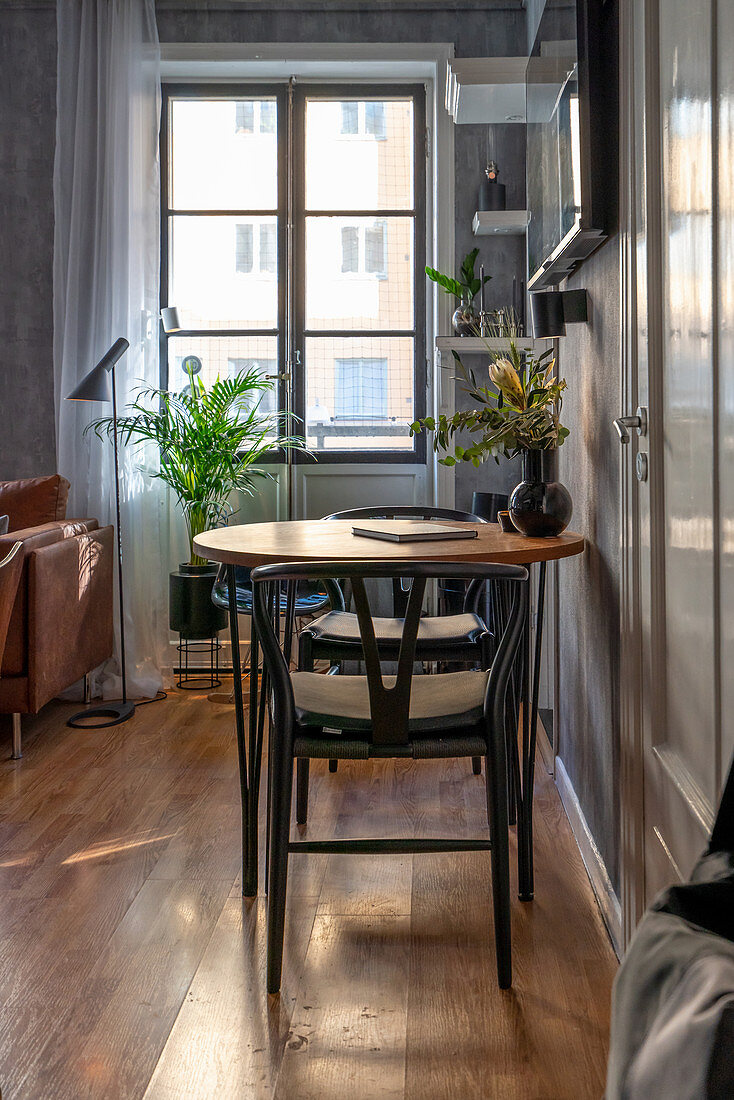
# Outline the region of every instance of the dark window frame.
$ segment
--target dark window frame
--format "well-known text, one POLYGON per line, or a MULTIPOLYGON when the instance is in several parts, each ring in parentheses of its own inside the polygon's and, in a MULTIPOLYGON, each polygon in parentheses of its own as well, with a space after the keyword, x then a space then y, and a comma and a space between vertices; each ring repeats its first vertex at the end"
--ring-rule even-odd
MULTIPOLYGON (((275 216, 277 220, 277 253, 278 291, 277 326, 273 329, 231 329, 181 330, 176 336, 206 337, 269 336, 276 338, 278 367, 277 408, 286 409, 285 393, 287 326, 290 321, 292 346, 300 350, 303 365, 293 374, 293 412, 304 421, 306 388, 305 340, 307 335, 342 336, 405 336, 413 339, 413 419, 426 414, 427 366, 426 300, 424 282, 426 247, 426 216, 425 89, 423 85, 366 84, 362 95, 360 85, 300 84, 295 88, 296 130, 295 155, 292 168, 295 197, 295 284, 299 289, 292 318, 286 317, 287 203, 287 134, 288 86, 284 83, 251 84, 240 82, 223 84, 188 84, 164 83, 162 90, 161 148, 161 230, 160 307, 168 305, 169 251, 169 223, 174 214, 217 216, 275 216), (390 211, 313 211, 317 214, 361 214, 379 218, 413 216, 414 302, 413 327, 408 330, 332 330, 318 334, 305 330, 305 101, 309 97, 363 101, 411 97, 414 105, 413 208, 390 211), (276 210, 245 209, 223 210, 175 210, 169 203, 170 126, 169 106, 172 99, 240 100, 261 97, 275 100, 278 167, 278 198, 276 210)), ((319 462, 365 464, 426 464, 426 440, 423 433, 414 438, 411 450, 326 450, 315 452, 319 462)), ((168 337, 160 325, 160 387, 168 388, 168 337)), ((275 446, 266 461, 283 462, 285 457, 283 449, 275 446)), ((296 464, 314 461, 310 455, 294 451, 293 459, 296 464)))

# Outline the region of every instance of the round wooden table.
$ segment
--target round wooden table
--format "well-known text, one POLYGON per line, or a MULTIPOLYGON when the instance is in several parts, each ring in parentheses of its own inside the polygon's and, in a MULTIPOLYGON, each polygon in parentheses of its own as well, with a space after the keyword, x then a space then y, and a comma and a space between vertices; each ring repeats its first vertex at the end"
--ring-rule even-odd
MULTIPOLYGON (((518 830, 518 878, 520 899, 529 900, 533 898, 532 799, 539 691, 546 566, 547 562, 583 553, 585 543, 584 536, 569 531, 557 537, 540 539, 502 532, 498 525, 441 521, 441 525, 475 529, 478 537, 400 543, 353 535, 354 520, 308 520, 251 524, 219 528, 194 537, 194 550, 198 555, 228 566, 229 611, 242 810, 243 895, 254 896, 257 892, 257 828, 264 716, 263 697, 258 707, 258 675, 250 675, 249 735, 246 744, 236 596, 235 567, 291 562, 378 561, 478 561, 497 564, 538 565, 537 621, 534 651, 531 655, 530 600, 526 599, 526 618, 523 645, 521 694, 522 708, 522 760, 517 753, 513 770, 518 830)), ((256 662, 257 640, 252 623, 251 665, 256 662)))

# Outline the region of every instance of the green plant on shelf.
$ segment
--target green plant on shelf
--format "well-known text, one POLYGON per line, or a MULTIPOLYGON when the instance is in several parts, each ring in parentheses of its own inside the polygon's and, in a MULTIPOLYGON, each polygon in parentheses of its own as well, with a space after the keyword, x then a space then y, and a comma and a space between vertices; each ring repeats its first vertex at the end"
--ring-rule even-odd
POLYGON ((501 457, 511 458, 527 450, 551 450, 561 445, 570 432, 560 421, 565 380, 556 378, 552 347, 536 357, 532 350, 519 347, 515 338, 510 338, 507 352, 494 350, 486 343, 489 358, 487 382, 479 380, 475 371, 465 367, 456 351, 452 352, 457 370, 456 378, 462 390, 477 403, 475 408, 418 420, 411 424, 411 436, 425 430, 433 433, 433 451, 453 452, 438 460, 444 465, 453 466, 460 462, 471 462, 476 468, 491 457, 498 463, 501 457), (468 447, 456 442, 455 437, 464 431, 472 437, 468 447))

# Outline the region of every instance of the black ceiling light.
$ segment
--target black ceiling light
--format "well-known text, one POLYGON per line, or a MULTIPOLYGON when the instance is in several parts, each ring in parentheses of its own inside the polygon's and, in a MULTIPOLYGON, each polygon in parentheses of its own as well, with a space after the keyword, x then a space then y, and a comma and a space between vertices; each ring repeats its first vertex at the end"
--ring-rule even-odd
POLYGON ((534 338, 554 338, 566 335, 566 323, 584 323, 588 321, 587 290, 561 291, 547 291, 530 293, 532 328, 534 338))

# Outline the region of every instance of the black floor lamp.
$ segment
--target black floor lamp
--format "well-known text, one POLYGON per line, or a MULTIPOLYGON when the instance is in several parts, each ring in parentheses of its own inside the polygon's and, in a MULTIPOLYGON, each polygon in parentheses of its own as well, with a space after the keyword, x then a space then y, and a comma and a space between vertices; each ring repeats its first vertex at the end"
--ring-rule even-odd
POLYGON ((68 725, 77 728, 102 728, 119 724, 131 718, 135 711, 135 703, 127 700, 126 678, 122 559, 122 548, 120 522, 119 470, 115 373, 115 364, 129 347, 129 342, 120 336, 96 365, 67 397, 67 400, 102 402, 112 402, 117 542, 120 631, 120 653, 122 688, 122 700, 109 702, 80 711, 68 719, 68 725), (88 721, 101 718, 101 721, 88 721))

